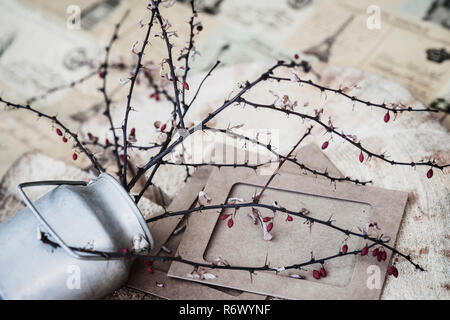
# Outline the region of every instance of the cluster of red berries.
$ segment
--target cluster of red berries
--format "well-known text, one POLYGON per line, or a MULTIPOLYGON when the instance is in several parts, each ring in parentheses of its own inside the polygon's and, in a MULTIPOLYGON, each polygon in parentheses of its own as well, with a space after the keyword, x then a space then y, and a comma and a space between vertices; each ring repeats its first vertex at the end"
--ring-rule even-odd
MULTIPOLYGON (((379 262, 384 261, 387 259, 387 255, 386 251, 382 248, 375 248, 372 252, 372 256, 377 258, 378 263, 379 262)), ((390 266, 387 271, 388 275, 393 275, 396 279, 398 276, 398 269, 394 266, 390 266)), ((369 250, 367 243, 366 245, 361 251, 361 255, 364 256, 368 254, 369 250)), ((343 251, 345 254, 344 250, 343 251)))
POLYGON ((385 261, 387 257, 387 254, 385 250, 383 249, 375 248, 372 252, 372 256, 376 257, 378 262, 385 261))
POLYGON ((232 228, 234 224, 233 218, 231 217, 230 216, 230 214, 224 214, 220 215, 219 219, 223 221, 229 219, 228 220, 227 224, 229 228, 232 228), (229 218, 230 217, 230 219, 227 218, 229 218))
POLYGON ((263 220, 264 224, 265 223, 269 222, 267 226, 267 231, 270 232, 273 228, 273 222, 271 222, 272 218, 273 217, 264 217, 263 220))
POLYGON ((313 270, 313 272, 312 273, 314 278, 318 280, 321 278, 325 278, 327 275, 326 271, 323 265, 322 266, 320 269, 321 270, 313 270))
POLYGON ((399 273, 398 274, 398 269, 394 266, 393 265, 389 267, 387 273, 388 275, 392 275, 396 278, 397 278, 399 273))
MULTIPOLYGON (((62 136, 62 141, 65 143, 67 143, 68 139, 64 136, 62 131, 58 128, 56 129, 56 133, 58 136, 62 136)), ((72 156, 72 158, 74 161, 78 159, 78 155, 75 151, 72 156)))
POLYGON ((63 137, 63 132, 58 128, 57 127, 56 132, 58 136, 62 136, 62 140, 65 144, 68 140, 64 135, 63 137))

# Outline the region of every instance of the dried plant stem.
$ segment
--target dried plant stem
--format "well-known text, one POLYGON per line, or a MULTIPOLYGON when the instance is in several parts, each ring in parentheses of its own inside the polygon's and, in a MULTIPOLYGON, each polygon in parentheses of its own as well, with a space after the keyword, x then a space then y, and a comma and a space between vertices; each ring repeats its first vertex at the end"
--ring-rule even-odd
POLYGON ((274 111, 284 113, 288 115, 293 115, 305 119, 310 120, 318 124, 323 127, 326 131, 334 134, 340 137, 349 143, 354 146, 362 152, 366 153, 370 157, 377 158, 392 165, 415 166, 428 166, 443 170, 442 169, 450 166, 450 164, 443 165, 439 165, 433 161, 419 162, 403 162, 391 160, 386 159, 384 155, 373 152, 362 146, 360 142, 357 142, 348 137, 349 135, 339 132, 334 128, 322 122, 318 116, 313 116, 306 114, 298 112, 293 111, 288 109, 282 109, 278 108, 273 104, 262 104, 249 101, 243 98, 238 99, 238 103, 243 103, 250 106, 256 108, 273 110, 274 111))
MULTIPOLYGON (((185 259, 179 256, 157 256, 142 254, 131 252, 115 252, 95 250, 73 247, 69 246, 70 249, 78 252, 98 255, 105 258, 106 260, 114 258, 121 258, 128 259, 132 258, 147 261, 157 261, 164 262, 173 261, 191 265, 196 269, 200 267, 212 269, 216 269, 242 271, 247 271, 251 273, 258 271, 263 271, 280 272, 280 269, 288 270, 293 269, 300 269, 310 265, 319 264, 323 265, 327 261, 351 255, 356 255, 360 254, 362 250, 349 251, 345 253, 340 252, 336 254, 317 259, 312 257, 307 261, 284 266, 272 267, 266 262, 266 264, 262 266, 248 266, 226 265, 219 265, 212 263, 203 263, 185 259)), ((60 248, 59 244, 51 240, 44 234, 41 240, 42 242, 55 248, 60 248)), ((370 248, 384 243, 380 241, 367 246, 370 248)))
POLYGON ((99 71, 98 69, 91 71, 84 76, 67 84, 56 86, 46 90, 45 92, 39 95, 37 95, 28 99, 27 98, 26 104, 31 104, 37 101, 44 99, 53 94, 62 90, 70 88, 74 88, 75 86, 84 82, 92 78, 97 75, 98 75, 99 71))
MULTIPOLYGON (((116 133, 111 114, 111 101, 108 96, 107 89, 107 81, 109 62, 110 51, 114 43, 118 38, 118 33, 121 25, 129 14, 129 10, 127 10, 121 19, 116 25, 112 36, 109 43, 105 49, 105 57, 104 62, 102 66, 102 75, 103 81, 100 90, 103 96, 105 104, 105 110, 104 114, 108 119, 109 123, 113 136, 113 144, 114 148, 113 152, 116 162, 118 170, 117 175, 121 181, 122 185, 125 185, 124 175, 122 173, 123 168, 122 167, 119 155, 119 139, 116 133)), ((124 145, 127 143, 124 141, 124 145)))
MULTIPOLYGON (((396 107, 390 107, 384 103, 374 103, 367 100, 364 100, 348 94, 341 89, 335 89, 320 85, 316 83, 311 80, 303 80, 296 81, 300 84, 304 84, 312 86, 318 88, 322 92, 326 91, 335 93, 351 100, 352 101, 360 103, 367 106, 379 108, 395 113, 408 112, 439 112, 436 110, 430 109, 428 108, 414 109, 411 107, 401 108, 400 106, 396 107)), ((291 82, 293 81, 289 78, 273 76, 269 76, 269 79, 275 80, 280 82, 281 81, 287 81, 291 82)), ((291 67, 291 65, 286 64, 285 67, 291 67)))
POLYGON ((267 182, 259 193, 255 196, 253 200, 255 203, 259 203, 260 200, 263 194, 271 182, 278 173, 281 168, 286 161, 286 160, 290 158, 292 154, 306 137, 311 134, 312 127, 309 127, 302 137, 299 140, 294 146, 288 154, 287 156, 282 159, 279 163, 278 167, 275 171, 270 177, 267 182))
POLYGON ((75 146, 82 152, 86 155, 94 167, 96 169, 100 172, 104 172, 104 169, 95 157, 93 153, 88 150, 80 141, 77 134, 68 129, 62 122, 58 120, 56 116, 51 116, 44 113, 34 108, 29 105, 22 105, 10 102, 0 98, 0 102, 6 104, 6 106, 15 109, 20 109, 27 110, 34 113, 39 117, 45 118, 53 122, 63 129, 65 133, 69 134, 75 141, 75 146))
POLYGON ((186 89, 184 84, 186 83, 188 73, 190 69, 189 64, 189 60, 191 51, 193 47, 194 41, 194 24, 193 22, 195 17, 196 11, 194 7, 194 0, 191 0, 190 3, 192 15, 192 17, 189 21, 190 32, 189 35, 189 41, 188 50, 185 57, 185 66, 184 73, 182 77, 182 103, 184 111, 185 113, 187 110, 188 106, 186 106, 185 101, 185 89, 186 89))
MULTIPOLYGON (((174 94, 176 105, 176 113, 178 114, 180 127, 185 130, 184 122, 181 110, 179 93, 178 86, 177 82, 178 82, 175 72, 173 64, 172 55, 172 45, 169 41, 168 35, 163 25, 164 23, 158 8, 156 8, 155 11, 157 20, 159 21, 166 46, 168 55, 166 61, 169 66, 171 77, 172 83, 173 81, 174 94)), ((184 89, 184 84, 183 87, 184 89)))
POLYGON ((317 223, 338 231, 348 236, 355 236, 375 243, 380 245, 404 258, 418 269, 424 272, 424 269, 419 265, 412 261, 411 257, 400 252, 391 246, 387 245, 385 241, 377 238, 371 237, 366 234, 359 233, 333 225, 332 220, 328 220, 326 221, 312 217, 301 212, 297 212, 280 207, 254 202, 247 203, 224 204, 201 206, 185 210, 164 213, 146 220, 147 223, 153 222, 165 218, 174 216, 187 215, 196 212, 201 212, 205 210, 215 210, 219 209, 221 210, 229 208, 237 209, 249 207, 253 207, 262 208, 285 213, 290 215, 299 217, 311 223, 317 223))
POLYGON ((161 160, 169 153, 179 144, 187 137, 193 133, 198 130, 202 130, 203 126, 215 117, 221 112, 231 105, 239 100, 241 96, 253 87, 259 83, 267 79, 270 74, 279 67, 284 65, 284 61, 278 61, 275 65, 268 69, 267 71, 252 82, 247 81, 243 88, 232 98, 230 100, 226 100, 221 106, 211 113, 198 125, 188 130, 187 131, 185 136, 181 136, 170 145, 166 149, 161 151, 158 155, 149 160, 143 167, 138 169, 137 173, 130 182, 127 187, 127 190, 131 190, 140 177, 154 165, 161 160))
MULTIPOLYGON (((129 92, 127 96, 126 110, 122 127, 123 135, 123 142, 124 146, 123 151, 123 175, 122 173, 124 187, 128 186, 127 185, 127 173, 126 175, 127 167, 127 151, 128 145, 127 132, 127 128, 129 116, 131 109, 131 102, 135 84, 139 73, 142 67, 142 63, 141 63, 144 52, 147 45, 155 17, 156 9, 152 9, 151 10, 151 15, 150 20, 148 23, 146 34, 142 43, 141 49, 137 55, 138 59, 136 65, 133 75, 130 78, 130 82, 129 92)), ((159 4, 159 0, 156 4, 156 8, 159 4)))
POLYGON ((203 85, 207 78, 211 76, 212 73, 221 62, 218 60, 208 72, 202 80, 194 95, 192 99, 187 106, 187 107, 185 110, 184 115, 185 115, 187 111, 191 106, 196 99, 203 85))
POLYGON ((274 150, 273 146, 263 143, 257 140, 241 134, 225 129, 211 128, 206 126, 202 129, 205 130, 225 134, 235 138, 241 139, 245 141, 262 147, 266 149, 275 156, 280 159, 286 159, 290 162, 295 164, 301 169, 311 173, 328 179, 332 182, 339 181, 347 181, 356 184, 365 185, 373 182, 371 181, 360 181, 357 179, 353 179, 350 177, 336 177, 329 175, 326 171, 322 172, 318 170, 310 168, 304 164, 299 162, 296 158, 287 158, 283 155, 279 153, 274 150))

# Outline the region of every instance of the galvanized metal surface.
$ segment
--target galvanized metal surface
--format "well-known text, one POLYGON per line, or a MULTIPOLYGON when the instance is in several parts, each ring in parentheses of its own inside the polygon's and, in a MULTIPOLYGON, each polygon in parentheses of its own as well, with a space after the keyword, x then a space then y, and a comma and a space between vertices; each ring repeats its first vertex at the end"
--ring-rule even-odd
POLYGON ((118 251, 122 248, 132 248, 135 235, 141 235, 153 246, 153 240, 141 214, 131 198, 115 179, 104 173, 86 186, 78 182, 54 181, 26 183, 18 187, 28 206, 6 221, 0 224, 0 245, 4 248, 0 252, 0 298, 5 299, 93 299, 102 297, 123 285, 127 279, 132 260, 120 259, 112 259, 106 260, 89 254, 80 256, 64 246, 88 248, 105 251, 118 251), (28 202, 21 188, 49 184, 62 184, 32 204, 28 202), (55 249, 37 240, 37 227, 52 235, 51 239, 61 244, 62 248, 55 249))

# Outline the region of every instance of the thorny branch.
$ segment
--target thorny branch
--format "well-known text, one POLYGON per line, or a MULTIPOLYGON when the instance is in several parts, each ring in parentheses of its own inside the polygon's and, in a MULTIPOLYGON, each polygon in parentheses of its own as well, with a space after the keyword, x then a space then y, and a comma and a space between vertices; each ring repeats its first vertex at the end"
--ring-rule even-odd
POLYGON ((282 159, 279 163, 278 167, 274 172, 269 178, 267 182, 259 193, 254 197, 253 202, 258 203, 259 202, 264 192, 267 188, 271 182, 279 172, 279 171, 283 165, 286 161, 286 160, 290 158, 292 154, 307 136, 311 134, 312 127, 308 127, 307 130, 297 143, 294 146, 288 154, 287 156, 282 159))
POLYGON ((265 144, 257 140, 241 134, 232 131, 227 129, 210 128, 206 126, 202 129, 208 131, 217 132, 228 135, 232 137, 244 140, 256 145, 260 146, 264 148, 273 154, 278 158, 283 159, 287 159, 287 161, 291 162, 298 166, 301 169, 311 173, 328 179, 332 182, 339 181, 347 181, 352 183, 357 184, 365 185, 373 181, 360 181, 357 179, 353 179, 349 177, 338 177, 330 176, 326 171, 322 172, 308 167, 304 164, 300 163, 296 158, 287 158, 274 150, 274 147, 269 144, 265 144))
POLYGON ((148 23, 147 31, 145 35, 144 39, 142 43, 141 49, 137 55, 138 58, 134 72, 130 78, 130 82, 129 92, 127 98, 126 109, 124 119, 122 126, 123 136, 123 146, 124 144, 123 153, 123 171, 121 179, 125 188, 127 181, 127 149, 128 145, 127 133, 127 129, 129 114, 132 108, 131 106, 131 102, 135 84, 139 73, 142 67, 142 59, 146 47, 149 42, 149 38, 150 34, 153 24, 156 11, 160 2, 158 0, 155 4, 155 8, 151 9, 151 15, 150 20, 148 23))
MULTIPOLYGON (((162 18, 158 8, 155 8, 156 17, 158 20, 160 25, 164 40, 165 41, 168 53, 168 58, 165 60, 169 66, 170 72, 170 77, 173 83, 175 100, 176 104, 176 111, 178 115, 181 128, 184 129, 185 127, 183 118, 181 110, 179 93, 178 86, 178 81, 176 76, 172 58, 172 49, 173 45, 170 43, 168 34, 165 26, 166 22, 168 24, 167 20, 164 22, 162 18)), ((184 91, 184 84, 183 89, 184 91)))
MULTIPOLYGON (((125 249, 120 252, 113 252, 87 249, 69 246, 70 249, 81 253, 94 254, 102 257, 106 260, 116 258, 132 258, 147 261, 157 261, 164 262, 173 261, 191 265, 196 269, 200 267, 213 269, 234 270, 248 271, 252 273, 256 271, 269 271, 278 273, 285 270, 296 269, 300 269, 307 266, 317 264, 324 265, 326 261, 350 255, 359 255, 364 249, 349 251, 345 253, 339 250, 339 253, 318 259, 313 257, 307 261, 285 266, 275 267, 271 267, 266 261, 266 264, 262 266, 239 266, 226 264, 204 263, 184 259, 180 256, 154 256, 141 253, 137 253, 132 250, 125 249)), ((60 248, 59 244, 53 241, 44 233, 42 233, 41 240, 45 244, 49 245, 55 249, 60 248)), ((383 241, 380 240, 366 247, 371 248, 377 245, 384 245, 383 241)))
POLYGON ((284 113, 288 115, 294 115, 304 119, 307 119, 315 122, 325 128, 327 132, 333 133, 345 140, 357 148, 362 152, 366 153, 370 157, 374 157, 391 164, 391 165, 416 166, 428 166, 443 170, 442 169, 450 166, 450 164, 443 165, 439 165, 433 161, 421 162, 401 162, 392 160, 388 160, 383 154, 378 154, 369 150, 362 146, 360 142, 354 140, 348 135, 342 132, 338 132, 336 129, 329 125, 328 125, 321 121, 319 116, 313 116, 306 114, 294 111, 287 109, 282 109, 276 108, 274 104, 266 105, 268 104, 262 104, 251 102, 243 98, 238 99, 238 103, 243 103, 256 108, 269 109, 275 111, 284 113))
POLYGON ((187 215, 196 212, 201 212, 207 210, 215 210, 219 209, 221 210, 229 208, 236 209, 250 207, 257 207, 285 213, 290 215, 299 217, 311 223, 317 223, 341 232, 348 236, 351 235, 373 242, 382 246, 396 254, 404 258, 409 262, 417 269, 424 271, 423 267, 412 261, 411 257, 400 252, 391 246, 387 245, 386 241, 363 234, 359 233, 333 225, 332 221, 330 220, 325 221, 312 217, 301 212, 297 212, 277 206, 264 204, 255 202, 251 202, 247 203, 221 204, 215 205, 201 206, 189 209, 173 212, 166 212, 160 215, 150 218, 145 221, 148 223, 153 222, 167 217, 187 215))
POLYGON ((77 134, 68 129, 63 123, 58 120, 56 116, 51 116, 44 113, 34 108, 29 105, 22 105, 10 102, 5 100, 0 97, 0 102, 4 103, 8 107, 15 109, 19 109, 26 110, 30 111, 34 113, 39 117, 45 118, 53 122, 63 129, 65 133, 66 133, 73 138, 75 142, 75 146, 85 154, 91 162, 94 167, 100 172, 104 172, 105 171, 92 152, 83 145, 80 141, 77 134))
MULTIPOLYGON (((116 160, 118 171, 118 176, 121 181, 122 185, 125 185, 124 175, 122 173, 123 169, 121 163, 119 153, 119 138, 117 137, 111 114, 111 101, 107 93, 107 80, 109 61, 110 51, 114 42, 118 39, 118 35, 119 29, 121 25, 129 14, 129 10, 127 10, 121 19, 116 25, 114 31, 109 43, 105 49, 105 57, 100 74, 103 81, 100 90, 103 96, 105 104, 105 110, 104 114, 108 119, 113 136, 113 144, 114 148, 113 153, 116 160)), ((124 146, 126 143, 124 139, 124 146)))

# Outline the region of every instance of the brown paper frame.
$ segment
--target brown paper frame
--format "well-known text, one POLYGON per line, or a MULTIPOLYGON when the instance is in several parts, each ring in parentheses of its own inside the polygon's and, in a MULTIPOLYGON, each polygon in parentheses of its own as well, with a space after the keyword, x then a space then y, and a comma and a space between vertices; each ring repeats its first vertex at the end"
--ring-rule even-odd
MULTIPOLYGON (((263 272, 258 272, 256 276, 250 277, 248 271, 240 271, 217 269, 213 271, 218 277, 208 281, 189 278, 187 274, 193 271, 192 266, 173 261, 168 275, 172 277, 204 283, 288 299, 379 299, 388 265, 391 257, 391 252, 387 252, 388 256, 387 260, 376 264, 380 267, 381 281, 381 288, 370 289, 366 284, 368 277, 368 267, 376 263, 369 257, 357 256, 355 268, 351 281, 346 287, 337 287, 324 284, 319 281, 301 281, 286 277, 280 277, 273 273, 263 272)), ((367 186, 359 186, 343 182, 330 185, 330 181, 304 176, 299 179, 299 175, 292 175, 284 173, 276 177, 271 184, 272 188, 344 200, 366 203, 372 207, 370 217, 371 221, 383 221, 383 233, 391 236, 391 244, 395 242, 408 196, 406 192, 396 191, 367 186)), ((204 210, 202 214, 191 215, 183 238, 178 249, 178 254, 185 259, 206 263, 203 257, 219 217, 220 213, 216 210, 204 210)), ((259 176, 252 170, 245 168, 224 168, 217 172, 213 172, 204 191, 213 199, 211 204, 225 203, 233 186, 240 183, 261 186, 265 184, 268 176, 259 176)))

